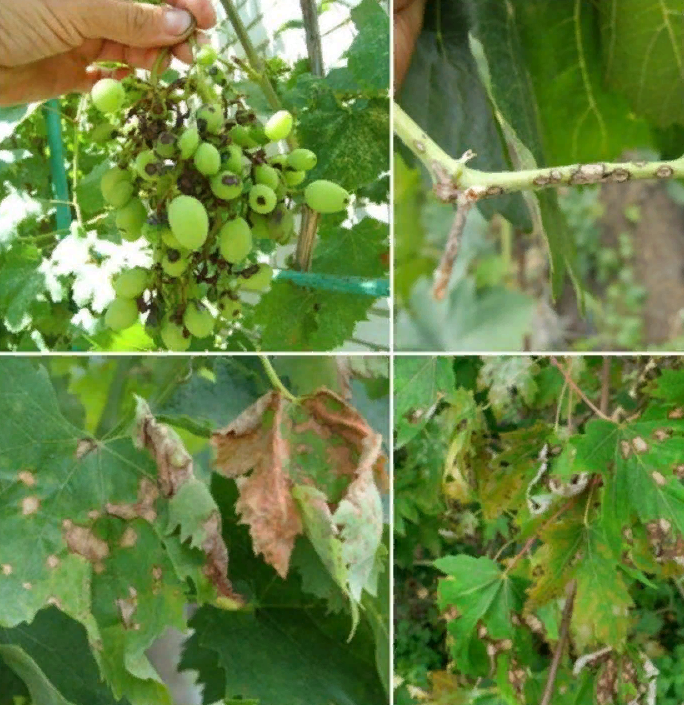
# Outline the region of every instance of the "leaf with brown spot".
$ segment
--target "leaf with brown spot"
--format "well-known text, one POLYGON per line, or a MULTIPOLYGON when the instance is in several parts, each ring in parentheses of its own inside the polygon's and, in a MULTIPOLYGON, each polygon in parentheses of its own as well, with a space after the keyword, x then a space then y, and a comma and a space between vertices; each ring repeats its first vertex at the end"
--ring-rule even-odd
POLYGON ((261 553, 283 578, 287 575, 296 537, 305 531, 330 574, 350 598, 354 615, 358 615, 358 604, 363 588, 374 593, 382 533, 382 512, 379 486, 384 487, 387 483, 381 436, 373 431, 363 417, 341 397, 326 389, 295 402, 287 401, 277 391, 266 394, 228 427, 214 434, 212 443, 216 451, 216 469, 226 476, 236 478, 240 494, 236 507, 243 523, 249 525, 255 553, 261 553))
MULTIPOLYGON (((159 490, 169 501, 169 512, 168 533, 173 533, 179 526, 181 542, 190 541, 191 546, 202 550, 206 556, 204 574, 216 588, 219 595, 242 601, 234 591, 228 577, 228 551, 221 534, 221 522, 218 508, 207 487, 194 476, 193 461, 178 435, 169 427, 155 420, 147 403, 138 397, 137 402, 135 442, 138 446, 147 449, 155 459, 158 471, 159 490)), ((151 498, 155 494, 150 487, 142 487, 143 498, 151 498)))

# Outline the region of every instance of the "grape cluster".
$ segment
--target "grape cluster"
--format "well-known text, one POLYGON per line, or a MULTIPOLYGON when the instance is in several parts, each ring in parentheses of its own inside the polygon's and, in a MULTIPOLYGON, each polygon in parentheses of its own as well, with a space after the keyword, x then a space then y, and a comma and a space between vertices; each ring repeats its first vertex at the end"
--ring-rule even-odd
POLYGON ((267 264, 257 262, 258 240, 271 240, 283 246, 294 237, 296 210, 304 203, 321 214, 344 211, 351 200, 344 188, 328 180, 316 180, 301 188, 318 159, 312 151, 298 147, 285 155, 273 147, 290 136, 294 117, 281 109, 263 125, 230 83, 231 65, 219 59, 211 47, 201 48, 195 64, 187 75, 168 82, 132 76, 121 82, 105 77, 92 88, 92 102, 108 118, 91 131, 93 141, 113 145, 114 166, 102 176, 101 189, 106 203, 115 209, 116 224, 122 238, 131 242, 145 237, 152 250, 154 264, 149 270, 138 266, 121 272, 113 283, 116 297, 105 313, 105 324, 114 331, 124 330, 145 316, 147 329, 171 351, 186 351, 194 338, 206 339, 222 327, 239 319, 242 313, 241 291, 264 292, 269 288, 274 273, 267 264))

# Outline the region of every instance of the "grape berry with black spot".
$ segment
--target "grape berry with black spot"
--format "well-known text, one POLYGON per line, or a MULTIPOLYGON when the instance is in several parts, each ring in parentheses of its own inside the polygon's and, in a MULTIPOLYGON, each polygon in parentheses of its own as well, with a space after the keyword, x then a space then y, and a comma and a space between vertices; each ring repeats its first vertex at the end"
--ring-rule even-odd
POLYGON ((218 335, 226 335, 238 324, 242 310, 241 292, 263 292, 269 289, 274 272, 269 265, 259 261, 260 241, 271 240, 281 246, 290 243, 295 234, 295 214, 304 204, 324 214, 347 210, 351 196, 341 186, 325 180, 309 181, 309 172, 317 166, 317 154, 301 146, 283 155, 283 142, 292 136, 295 120, 287 110, 276 111, 263 125, 231 83, 233 64, 220 58, 212 48, 201 48, 189 74, 170 82, 144 80, 134 75, 121 82, 103 78, 92 90, 93 103, 103 118, 91 130, 92 141, 109 146, 112 165, 101 178, 103 200, 114 210, 114 218, 122 239, 129 241, 147 240, 153 263, 149 269, 138 266, 122 272, 112 281, 116 296, 104 316, 105 324, 114 331, 123 331, 144 318, 149 333, 168 350, 186 351, 196 337, 212 348, 218 335))

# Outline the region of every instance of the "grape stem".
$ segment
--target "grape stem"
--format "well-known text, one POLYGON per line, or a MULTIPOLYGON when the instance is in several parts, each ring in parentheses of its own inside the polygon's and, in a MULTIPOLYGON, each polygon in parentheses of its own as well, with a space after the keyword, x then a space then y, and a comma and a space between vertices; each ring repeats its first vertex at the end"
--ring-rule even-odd
POLYGON ((433 294, 436 299, 443 298, 466 220, 468 210, 477 202, 484 199, 522 191, 539 190, 544 188, 609 183, 621 183, 632 180, 684 178, 684 156, 674 160, 655 161, 601 162, 502 172, 487 172, 467 167, 466 163, 476 156, 471 150, 456 160, 440 148, 398 104, 393 102, 393 131, 426 168, 433 182, 433 192, 440 201, 457 205, 458 210, 440 267, 437 271, 433 294))
POLYGON ((251 41, 248 33, 232 0, 221 0, 221 3, 225 10, 252 69, 257 73, 261 87, 270 105, 275 111, 281 107, 281 103, 266 73, 263 63, 259 57, 254 46, 251 41))
POLYGON ((281 393, 283 397, 292 402, 297 403, 298 399, 288 390, 280 379, 277 373, 266 355, 258 355, 261 361, 265 371, 271 383, 276 390, 281 393))

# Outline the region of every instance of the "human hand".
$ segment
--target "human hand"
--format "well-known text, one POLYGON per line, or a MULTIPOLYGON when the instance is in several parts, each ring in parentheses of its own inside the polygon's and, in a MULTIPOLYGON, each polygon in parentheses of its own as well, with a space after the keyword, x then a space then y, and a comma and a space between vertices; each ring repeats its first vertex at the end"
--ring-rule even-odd
MULTIPOLYGON (((216 22, 216 16, 211 0, 168 0, 169 5, 155 5, 125 0, 15 0, 3 3, 0 31, 0 107, 42 100, 71 92, 87 92, 101 78, 112 73, 89 68, 95 62, 110 61, 128 64, 131 68, 152 69, 162 47, 171 47, 172 54, 185 63, 192 62, 192 52, 187 40, 198 29, 210 29, 216 22)), ((113 78, 123 78, 130 70, 123 70, 113 73, 113 78)))
POLYGON ((417 39, 422 29, 426 0, 394 0, 394 37, 395 91, 400 87, 408 70, 417 39))

